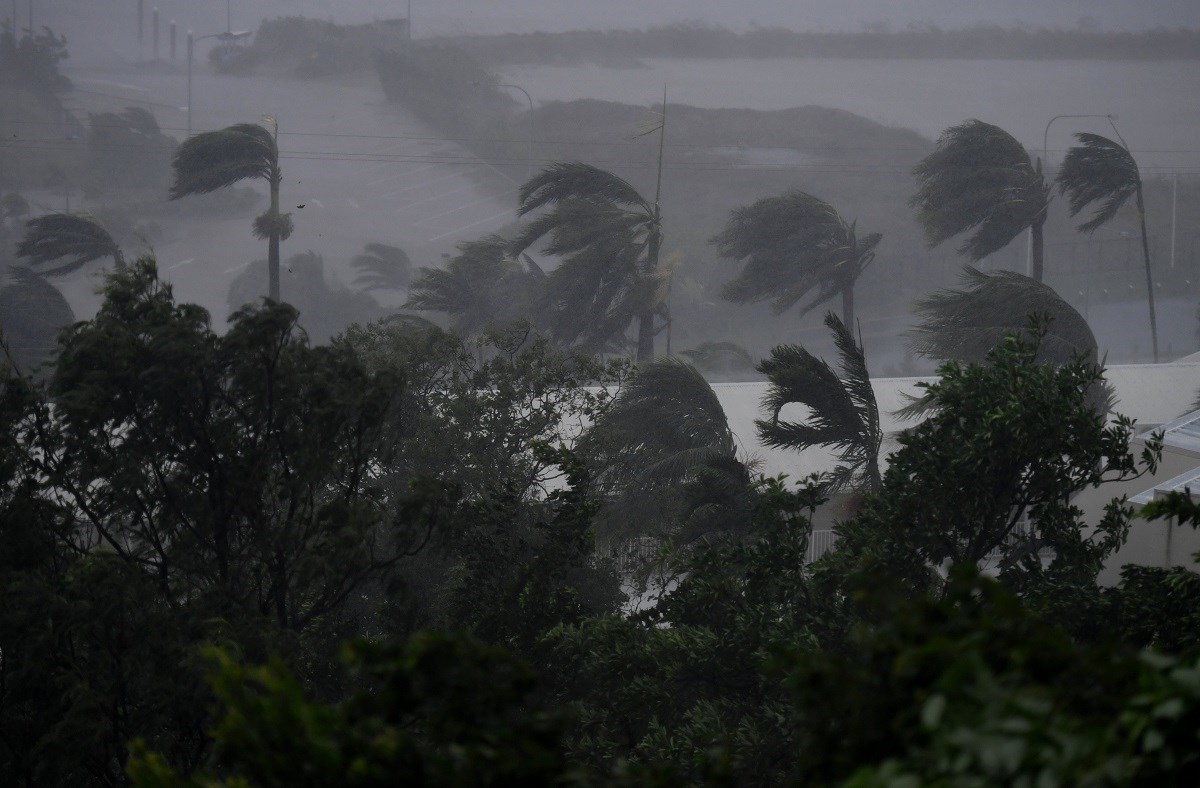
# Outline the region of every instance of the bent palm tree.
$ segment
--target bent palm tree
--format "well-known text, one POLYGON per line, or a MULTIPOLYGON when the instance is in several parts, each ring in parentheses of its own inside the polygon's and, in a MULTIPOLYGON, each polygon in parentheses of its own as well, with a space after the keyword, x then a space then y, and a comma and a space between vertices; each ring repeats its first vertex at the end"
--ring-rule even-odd
POLYGON ((723 297, 738 304, 771 300, 774 313, 781 313, 808 296, 809 300, 801 309, 802 315, 840 294, 842 298, 843 321, 850 326, 854 320, 854 284, 874 259, 876 247, 883 236, 875 232, 858 238, 856 223, 848 223, 825 201, 801 191, 793 191, 780 196, 767 198, 734 211, 725 229, 711 240, 723 257, 746 261, 741 273, 724 287, 723 297))
POLYGON ((60 291, 41 276, 26 268, 13 266, 8 273, 9 283, 0 288, 0 340, 4 344, 0 351, 0 367, 4 360, 5 353, 18 372, 29 370, 51 357, 55 349, 59 330, 75 322, 75 315, 60 291))
POLYGON ((1073 218, 1093 203, 1100 202, 1091 218, 1078 226, 1079 230, 1091 233, 1113 218, 1130 197, 1134 197, 1140 228, 1147 287, 1153 354, 1154 362, 1158 362, 1158 349, 1154 292, 1144 206, 1142 182, 1137 164, 1123 140, 1119 142, 1092 133, 1078 133, 1075 138, 1082 144, 1069 150, 1057 178, 1061 192, 1069 196, 1069 213, 1073 218))
POLYGON ((198 134, 184 141, 177 150, 173 160, 174 180, 169 193, 171 201, 190 195, 207 193, 230 186, 244 179, 261 178, 268 182, 270 193, 270 208, 254 220, 254 231, 257 237, 268 239, 269 298, 280 301, 280 242, 290 236, 293 226, 290 213, 281 213, 279 192, 282 174, 280 168, 276 135, 258 124, 238 124, 216 131, 198 134))
POLYGON ((512 257, 510 240, 494 235, 484 239, 458 244, 459 254, 448 260, 445 269, 422 267, 416 280, 411 286, 405 308, 423 311, 442 312, 455 318, 453 328, 462 337, 476 334, 490 326, 528 316, 539 294, 545 275, 527 257, 524 265, 512 257))
POLYGON ((111 257, 117 270, 124 270, 125 264, 122 251, 104 226, 93 216, 86 214, 59 214, 55 213, 33 218, 26 223, 26 234, 16 247, 18 257, 27 258, 37 273, 43 276, 56 276, 71 273, 100 258, 111 257))
POLYGON ((842 322, 832 313, 828 313, 824 321, 833 334, 840 358, 841 376, 826 362, 798 345, 776 347, 769 358, 761 362, 757 369, 767 375, 770 385, 762 406, 771 418, 755 421, 760 438, 768 446, 801 450, 815 446, 827 446, 838 452, 839 464, 826 481, 828 493, 836 492, 848 486, 869 491, 876 491, 880 485, 879 454, 883 436, 878 409, 862 349, 842 322), (782 408, 792 402, 807 406, 811 412, 804 423, 780 421, 782 408))
POLYGON ((637 320, 637 361, 651 361, 654 353, 655 317, 664 302, 666 274, 660 269, 661 223, 659 204, 644 199, 631 184, 609 172, 581 162, 555 163, 521 186, 518 214, 523 217, 543 208, 549 209, 528 224, 513 243, 514 250, 525 251, 543 238, 548 238, 542 252, 563 258, 561 264, 548 277, 551 332, 561 341, 591 349, 603 347, 637 320))
POLYGON ((361 290, 406 290, 412 279, 412 260, 402 248, 380 243, 367 243, 363 253, 354 257, 350 265, 359 272, 353 283, 361 290))
POLYGON ((731 527, 730 514, 744 503, 750 480, 747 468, 737 459, 735 440, 722 407, 710 385, 692 365, 678 359, 665 359, 640 365, 635 375, 581 438, 576 448, 593 472, 593 479, 607 497, 606 516, 610 540, 671 535, 687 543, 711 531, 731 527))
POLYGON ((1018 140, 999 127, 977 120, 971 120, 943 131, 938 141, 936 150, 920 162, 913 171, 919 182, 918 190, 909 203, 916 208, 930 247, 963 233, 971 233, 957 250, 975 262, 1001 249, 1028 228, 1032 233, 1031 276, 1041 282, 1044 268, 1043 231, 1049 200, 1049 190, 1043 179, 1040 159, 1035 164, 1018 140))
POLYGON ((1032 315, 1044 315, 1050 319, 1046 334, 1038 347, 1038 362, 1064 364, 1082 355, 1094 362, 1098 356, 1097 342, 1085 319, 1050 286, 1019 273, 1007 271, 984 272, 965 266, 961 289, 943 289, 917 301, 913 310, 923 319, 910 333, 912 348, 918 354, 941 361, 955 360, 966 363, 981 363, 1008 335, 1025 330, 1032 315))

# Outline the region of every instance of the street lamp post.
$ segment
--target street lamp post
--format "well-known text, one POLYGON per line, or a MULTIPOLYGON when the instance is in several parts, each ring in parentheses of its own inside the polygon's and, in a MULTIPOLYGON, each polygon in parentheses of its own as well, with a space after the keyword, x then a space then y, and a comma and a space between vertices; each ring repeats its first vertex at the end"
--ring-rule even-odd
POLYGON ((532 175, 532 171, 534 164, 534 111, 533 102, 531 97, 527 90, 515 84, 497 83, 495 87, 515 89, 521 92, 527 99, 529 106, 529 158, 527 166, 527 181, 532 175))
MULTIPOLYGON (((1060 114, 1052 117, 1047 123, 1044 129, 1043 140, 1043 155, 1041 161, 1041 167, 1045 177, 1049 175, 1048 149, 1048 134, 1051 126, 1056 120, 1067 118, 1100 118, 1107 119, 1111 124, 1116 118, 1116 114, 1060 114)), ((1033 228, 1030 229, 1027 263, 1027 275, 1032 276, 1033 256, 1033 228)))
POLYGON ((233 38, 232 33, 216 33, 195 37, 190 29, 187 33, 187 136, 190 137, 192 132, 192 71, 195 42, 213 38, 233 38))

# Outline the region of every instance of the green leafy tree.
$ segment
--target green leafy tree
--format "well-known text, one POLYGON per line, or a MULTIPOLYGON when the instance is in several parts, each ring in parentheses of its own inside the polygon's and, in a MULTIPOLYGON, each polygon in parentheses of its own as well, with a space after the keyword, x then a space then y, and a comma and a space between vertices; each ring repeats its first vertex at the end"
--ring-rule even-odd
POLYGON ((831 494, 848 487, 871 492, 877 491, 881 484, 879 456, 883 435, 880 425, 879 413, 862 349, 845 325, 832 313, 828 313, 824 322, 832 333, 841 361, 840 375, 825 361, 796 345, 776 347, 757 367, 771 383, 762 406, 771 418, 756 422, 760 439, 768 446, 801 450, 816 446, 826 446, 838 452, 838 465, 826 478, 827 492, 831 494), (810 412, 805 422, 781 421, 780 415, 784 407, 794 403, 803 404, 810 412))
POLYGON ((958 289, 944 289, 917 301, 913 309, 921 321, 910 333, 911 346, 918 354, 941 361, 955 360, 968 363, 983 361, 991 351, 1003 343, 1005 336, 1026 327, 1033 315, 1041 315, 1049 321, 1039 347, 1038 360, 1050 363, 1063 364, 1081 356, 1093 362, 1098 360, 1097 342, 1085 319, 1053 289, 1043 283, 1019 273, 1004 271, 983 272, 967 265, 963 273, 963 286, 958 289))
POLYGON ((8 280, 0 290, 0 336, 8 359, 18 373, 27 373, 53 356, 59 330, 75 322, 75 314, 61 292, 41 276, 23 267, 14 267, 8 270, 8 280))
POLYGON ((833 560, 877 560, 916 589, 937 588, 937 570, 956 562, 995 569, 1009 588, 1028 593, 1057 584, 1093 587, 1101 565, 1127 538, 1131 509, 1120 500, 1113 500, 1098 523, 1085 523, 1083 512, 1070 501, 1075 492, 1113 480, 1130 480, 1154 469, 1158 457, 1153 443, 1136 459, 1128 449, 1133 423, 1121 416, 1109 423, 1090 399, 1103 382, 1101 369, 1081 359, 1058 367, 1039 362, 1038 347, 1045 330, 1035 323, 1031 334, 1011 335, 979 364, 946 363, 939 367, 939 381, 923 385, 933 412, 929 418, 899 436, 900 449, 892 454, 878 494, 867 497, 858 516, 837 526, 840 556, 833 560))
POLYGON ((117 271, 124 270, 125 264, 123 252, 99 220, 87 214, 53 213, 31 219, 26 224, 26 232, 16 249, 17 256, 28 259, 37 272, 46 276, 56 276, 74 272, 91 262, 104 257, 111 257, 117 271))
POLYGON ((184 777, 174 771, 163 756, 141 750, 128 768, 133 785, 148 788, 297 785, 392 786, 398 782, 428 785, 550 785, 584 777, 568 762, 562 745, 563 715, 543 709, 535 693, 536 682, 532 669, 503 650, 465 636, 425 633, 395 647, 359 642, 345 648, 345 659, 365 688, 339 704, 325 704, 307 698, 302 685, 281 662, 261 667, 244 667, 218 651, 213 683, 224 713, 216 728, 218 776, 184 777))
POLYGON ((176 151, 172 162, 174 179, 169 191, 170 199, 175 200, 189 195, 209 193, 233 185, 241 180, 260 178, 268 183, 270 195, 270 205, 267 211, 254 220, 254 230, 256 237, 268 239, 268 268, 269 282, 268 297, 275 301, 280 300, 280 242, 290 237, 293 227, 290 213, 280 213, 280 187, 282 178, 277 141, 277 125, 274 133, 257 124, 238 124, 216 131, 196 134, 183 142, 176 151))
POLYGON ((1044 259, 1043 230, 1049 203, 1049 187, 1044 181, 1040 160, 1035 164, 1028 153, 1015 138, 999 127, 977 120, 970 120, 945 130, 939 138, 936 149, 913 169, 919 188, 911 200, 930 245, 935 246, 963 233, 970 233, 957 251, 974 263, 1001 249, 1027 229, 1032 233, 1032 278, 1040 282, 1043 278, 1044 259))
POLYGON ((1146 277, 1149 314, 1154 362, 1158 363, 1158 344, 1153 282, 1141 178, 1138 166, 1124 141, 1118 142, 1096 134, 1080 133, 1075 136, 1081 144, 1069 150, 1056 180, 1062 192, 1069 197, 1070 216, 1074 217, 1094 203, 1100 203, 1091 218, 1079 225, 1079 229, 1090 233, 1112 220, 1130 197, 1134 197, 1140 228, 1144 265, 1146 277))
POLYGON ((847 325, 854 325, 854 284, 875 258, 875 250, 882 237, 878 232, 858 237, 856 222, 847 223, 832 206, 819 198, 801 191, 793 191, 777 197, 765 198, 749 206, 736 209, 723 231, 711 239, 722 256, 746 263, 739 275, 724 287, 723 297, 739 304, 770 300, 777 315, 808 298, 800 313, 805 314, 840 294, 842 299, 842 320, 847 325))
POLYGON ((644 362, 654 359, 655 316, 662 310, 670 274, 661 266, 662 231, 659 205, 644 198, 630 183, 607 171, 581 162, 553 164, 521 186, 518 215, 527 216, 541 211, 525 226, 513 243, 513 248, 522 252, 545 238, 542 252, 562 258, 559 266, 548 275, 549 325, 552 334, 563 343, 594 351, 604 348, 615 338, 622 336, 632 322, 637 320, 637 361, 644 362))

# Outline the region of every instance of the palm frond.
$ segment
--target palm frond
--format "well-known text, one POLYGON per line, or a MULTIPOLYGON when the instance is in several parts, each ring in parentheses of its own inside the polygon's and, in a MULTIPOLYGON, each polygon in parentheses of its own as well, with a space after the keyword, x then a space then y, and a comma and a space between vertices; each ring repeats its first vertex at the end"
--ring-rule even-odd
POLYGON ((29 220, 26 224, 26 233, 17 246, 16 252, 18 256, 29 260, 31 266, 48 266, 36 269, 41 276, 56 276, 74 272, 90 262, 105 257, 112 257, 119 263, 121 259, 121 251, 107 230, 95 217, 88 214, 49 214, 29 220))
POLYGON ((1135 194, 1140 184, 1140 176, 1136 162, 1130 153, 1123 145, 1104 136, 1088 133, 1074 135, 1081 144, 1069 150, 1056 180, 1062 193, 1068 196, 1070 216, 1075 217, 1093 203, 1099 203, 1091 218, 1078 226, 1081 231, 1092 232, 1112 219, 1129 197, 1135 194))
POLYGON ((274 137, 268 130, 257 124, 238 124, 220 130, 198 134, 184 141, 177 150, 173 159, 174 180, 169 192, 170 199, 175 200, 188 195, 209 193, 249 178, 270 179, 278 164, 278 151, 274 137))
POLYGON ((918 301, 913 308, 922 320, 910 333, 911 346, 915 352, 928 358, 969 362, 982 361, 990 351, 1002 342, 1006 334, 1022 330, 1027 326, 1031 315, 1042 314, 1051 318, 1048 331, 1039 348, 1039 359, 1050 363, 1066 363, 1081 353, 1095 361, 1098 352, 1095 337, 1083 317, 1049 286, 1019 273, 1004 271, 985 272, 966 266, 963 275, 963 286, 958 289, 944 289, 918 301))
POLYGON ((364 249, 364 253, 356 256, 351 261, 351 267, 358 272, 353 284, 360 289, 406 290, 412 279, 412 260, 402 248, 380 243, 367 243, 364 249))
POLYGON ((520 187, 518 215, 524 216, 543 207, 556 205, 567 200, 584 200, 596 203, 635 207, 648 213, 652 209, 634 187, 623 179, 603 169, 581 162, 556 162, 543 170, 520 187))
POLYGON ((840 358, 840 375, 825 361, 816 357, 802 346, 779 346, 757 368, 768 377, 770 385, 761 407, 768 418, 756 422, 760 439, 768 446, 801 450, 816 446, 825 446, 837 451, 842 468, 829 482, 831 492, 851 482, 858 482, 870 488, 877 488, 879 481, 878 456, 882 440, 878 409, 862 349, 841 321, 830 312, 825 321, 833 334, 840 358), (783 421, 780 417, 783 407, 798 403, 808 408, 807 418, 802 422, 783 421))
POLYGON ((938 141, 936 150, 920 162, 913 170, 919 188, 909 202, 916 209, 930 246, 936 246, 960 234, 970 233, 958 250, 974 261, 1000 250, 1021 232, 1044 217, 1049 198, 1040 173, 1034 166, 1029 155, 1017 140, 999 127, 977 120, 970 120, 944 131, 938 141))
POLYGON ((874 258, 874 250, 882 236, 870 233, 859 242, 853 225, 847 224, 831 205, 807 192, 793 191, 780 196, 765 198, 751 205, 734 210, 725 228, 711 239, 721 256, 744 263, 741 272, 722 289, 723 297, 738 304, 771 300, 773 310, 779 314, 807 298, 801 312, 805 313, 828 301, 852 285, 874 258))

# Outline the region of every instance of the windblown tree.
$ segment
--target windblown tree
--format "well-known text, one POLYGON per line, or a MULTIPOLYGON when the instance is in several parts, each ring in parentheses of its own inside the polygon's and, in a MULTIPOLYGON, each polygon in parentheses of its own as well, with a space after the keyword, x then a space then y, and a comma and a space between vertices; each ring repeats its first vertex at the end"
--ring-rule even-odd
POLYGON ((52 356, 56 346, 56 340, 59 330, 75 322, 75 315, 60 291, 41 276, 24 267, 12 267, 7 273, 7 280, 0 289, 0 339, 3 343, 0 353, 0 367, 6 359, 14 364, 18 372, 25 373, 52 356))
POLYGON ((1065 364, 1081 356, 1094 363, 1098 357, 1097 342, 1085 319, 1051 287, 1022 274, 1008 271, 983 272, 968 266, 964 268, 963 287, 943 289, 916 302, 913 309, 922 321, 909 334, 913 350, 920 355, 940 361, 981 362, 1010 335, 1025 330, 1033 314, 1042 315, 1050 319, 1038 348, 1038 360, 1043 363, 1065 364))
POLYGON ((662 238, 659 202, 646 200, 631 184, 611 173, 583 162, 555 163, 521 186, 518 212, 522 217, 546 209, 527 224, 512 246, 522 252, 544 239, 543 253, 561 257, 561 264, 548 275, 549 328, 558 341, 588 350, 599 350, 624 333, 632 322, 637 321, 637 361, 642 362, 653 360, 656 315, 663 314, 669 275, 660 264, 662 238))
POLYGON ((353 284, 361 290, 389 290, 400 291, 407 290, 412 280, 413 264, 408 254, 401 248, 381 243, 367 243, 363 253, 356 256, 351 260, 351 267, 358 271, 353 284))
POLYGON ((840 374, 827 363, 799 345, 779 346, 757 367, 771 383, 762 405, 770 419, 756 421, 760 439, 765 445, 802 451, 813 446, 825 446, 837 452, 838 464, 826 480, 826 492, 833 493, 848 487, 868 491, 877 491, 881 482, 879 455, 883 437, 877 406, 862 348, 844 324, 832 313, 828 313, 824 322, 832 333, 840 358, 840 374), (794 422, 780 420, 784 407, 795 402, 810 411, 805 422, 794 422))
POLYGON ((195 194, 205 194, 230 186, 245 179, 260 178, 268 182, 270 193, 270 208, 254 220, 254 235, 268 240, 269 297, 277 303, 280 299, 280 242, 290 237, 293 227, 290 213, 281 213, 279 189, 282 177, 276 134, 257 124, 237 124, 220 130, 198 134, 188 139, 179 146, 173 159, 174 180, 169 193, 172 200, 195 194))
POLYGON ((843 323, 854 325, 854 284, 875 258, 875 249, 882 237, 878 232, 858 237, 856 222, 847 223, 830 204, 803 191, 792 191, 780 196, 765 198, 749 206, 734 210, 725 229, 711 240, 723 257, 746 262, 740 274, 723 288, 723 297, 738 304, 771 300, 774 312, 778 315, 803 300, 807 300, 801 310, 802 315, 841 294, 843 323))
POLYGON ((1056 180, 1062 193, 1068 195, 1070 216, 1075 217, 1093 203, 1099 203, 1091 218, 1079 225, 1077 229, 1090 233, 1112 220, 1130 197, 1134 198, 1139 222, 1146 279, 1153 354, 1154 362, 1158 362, 1158 349, 1154 292, 1143 196, 1142 182, 1137 164, 1124 141, 1115 141, 1100 135, 1089 133, 1077 133, 1076 138, 1081 144, 1069 150, 1056 180))
POLYGON ((593 474, 593 480, 606 497, 604 537, 617 542, 638 536, 671 537, 685 544, 707 533, 731 529, 738 515, 744 516, 749 492, 750 476, 745 466, 737 457, 735 438, 714 390, 695 367, 679 359, 664 359, 640 365, 635 374, 582 437, 576 448, 593 474))
POLYGON ((44 276, 57 276, 73 273, 89 263, 105 257, 111 257, 117 271, 125 269, 124 254, 106 228, 93 216, 86 214, 53 213, 34 218, 26 223, 26 234, 17 246, 17 256, 28 260, 33 271, 44 276))
POLYGON ((528 317, 532 314, 546 276, 525 254, 520 261, 513 256, 509 240, 495 234, 482 239, 458 244, 459 253, 448 259, 444 269, 422 267, 410 288, 406 309, 444 313, 453 318, 452 328, 462 337, 472 336, 492 326, 528 317))
POLYGON ((936 150, 914 167, 919 189, 909 202, 916 209, 930 246, 936 246, 956 236, 968 234, 957 251, 976 262, 1001 249, 1026 230, 1031 231, 1032 253, 1032 278, 1041 282, 1044 268, 1043 231, 1049 200, 1049 187, 1044 181, 1040 159, 1035 163, 1025 149, 1012 135, 996 126, 977 120, 970 120, 944 131, 938 141, 936 150))

